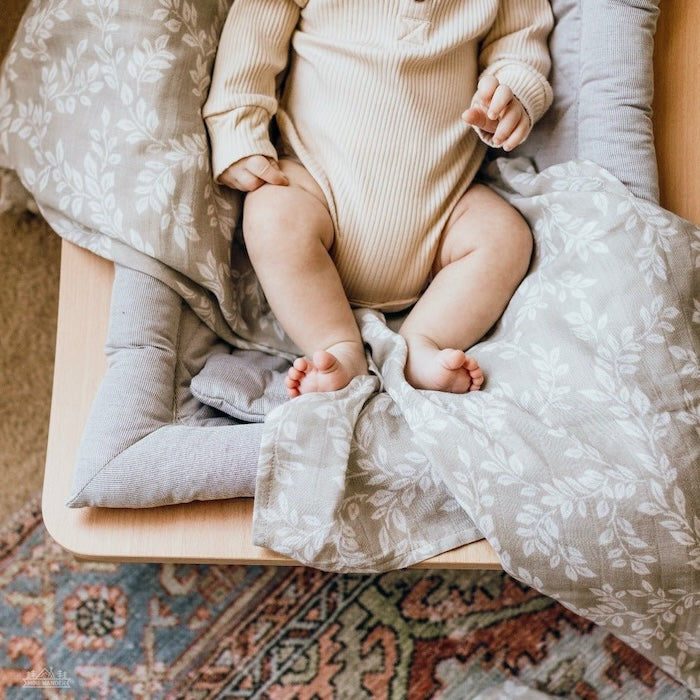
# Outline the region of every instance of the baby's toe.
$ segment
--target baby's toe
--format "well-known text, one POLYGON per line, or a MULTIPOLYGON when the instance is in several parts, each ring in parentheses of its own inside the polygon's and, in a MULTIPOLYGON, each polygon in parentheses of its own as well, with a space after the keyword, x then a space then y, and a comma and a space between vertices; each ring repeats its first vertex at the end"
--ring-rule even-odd
POLYGON ((471 380, 470 391, 476 391, 480 389, 484 381, 483 375, 480 369, 469 372, 471 380))
POLYGON ((288 380, 285 383, 287 390, 288 395, 290 398, 294 398, 300 394, 299 388, 299 384, 288 380))
POLYGON ((483 373, 475 358, 465 354, 464 366, 469 374, 471 382, 469 389, 471 391, 479 390, 484 380, 483 373))
POLYGON ((299 371, 302 375, 307 373, 309 369, 309 361, 304 357, 299 357, 294 360, 293 364, 293 368, 299 371))
POLYGON ((330 353, 324 350, 314 352, 313 359, 314 366, 321 372, 329 372, 337 370, 338 366, 338 361, 336 357, 330 353))
POLYGON ((464 357, 464 365, 467 370, 471 373, 473 371, 478 371, 479 367, 478 363, 475 358, 469 355, 465 354, 464 357))
POLYGON ((453 371, 457 371, 464 365, 465 357, 461 351, 453 349, 445 349, 440 351, 439 356, 439 360, 444 368, 453 371))
POLYGON ((305 372, 301 371, 294 367, 292 367, 288 370, 287 377, 292 380, 298 383, 305 376, 305 372))

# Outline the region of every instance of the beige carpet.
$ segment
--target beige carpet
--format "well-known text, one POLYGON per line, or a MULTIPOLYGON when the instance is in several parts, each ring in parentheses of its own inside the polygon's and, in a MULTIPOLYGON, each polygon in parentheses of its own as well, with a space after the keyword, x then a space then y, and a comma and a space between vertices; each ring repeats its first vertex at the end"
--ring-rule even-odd
MULTIPOLYGON (((21 210, 0 214, 0 376, 2 384, 0 395, 0 523, 14 512, 41 488, 44 464, 50 404, 56 322, 60 241, 40 217, 21 210)), ((4 0, 2 11, 3 19, 0 23, 0 56, 4 54, 28 0, 4 0)))

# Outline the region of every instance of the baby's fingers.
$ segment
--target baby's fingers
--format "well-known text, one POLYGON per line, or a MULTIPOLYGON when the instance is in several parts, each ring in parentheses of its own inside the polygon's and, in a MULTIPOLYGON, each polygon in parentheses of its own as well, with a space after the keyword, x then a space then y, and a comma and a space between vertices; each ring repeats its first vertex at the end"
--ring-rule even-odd
POLYGON ((244 192, 250 192, 256 190, 264 184, 287 185, 288 180, 275 160, 262 155, 254 155, 240 160, 233 164, 220 175, 218 179, 219 183, 244 192))
POLYGON ((502 144, 503 151, 511 151, 523 142, 526 138, 529 132, 530 126, 530 118, 524 110, 521 116, 515 127, 502 144))
POLYGON ((484 109, 487 109, 499 85, 498 79, 492 75, 485 75, 480 79, 477 87, 477 91, 474 97, 474 101, 479 103, 484 109))
POLYGON ((275 160, 261 155, 257 155, 247 159, 245 164, 246 168, 250 174, 266 183, 276 185, 288 185, 288 180, 275 160))
POLYGON ((251 192, 263 185, 264 181, 250 172, 244 167, 236 165, 230 167, 218 177, 218 182, 230 188, 245 192, 251 192))
POLYGON ((489 133, 493 133, 499 123, 494 120, 490 120, 482 109, 475 107, 471 107, 462 114, 462 119, 468 124, 479 129, 481 129, 489 133))
POLYGON ((500 83, 494 92, 488 105, 487 112, 489 118, 495 120, 501 115, 512 102, 514 97, 511 89, 506 85, 500 83))

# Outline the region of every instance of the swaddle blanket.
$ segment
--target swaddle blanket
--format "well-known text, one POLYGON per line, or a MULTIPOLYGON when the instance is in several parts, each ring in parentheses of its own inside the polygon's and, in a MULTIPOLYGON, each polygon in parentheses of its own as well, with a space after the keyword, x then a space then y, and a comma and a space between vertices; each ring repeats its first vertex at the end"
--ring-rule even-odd
POLYGON ((356 313, 377 374, 356 378, 340 392, 302 396, 278 407, 267 417, 262 440, 255 505, 254 540, 308 564, 336 571, 369 571, 406 566, 483 534, 491 542, 507 572, 611 630, 672 673, 697 685, 700 644, 700 369, 698 361, 700 230, 657 206, 634 197, 616 180, 591 162, 570 162, 536 173, 522 160, 492 163, 493 185, 526 216, 537 243, 532 269, 491 335, 472 349, 489 379, 483 391, 461 395, 414 390, 404 380, 405 344, 374 311, 356 313))

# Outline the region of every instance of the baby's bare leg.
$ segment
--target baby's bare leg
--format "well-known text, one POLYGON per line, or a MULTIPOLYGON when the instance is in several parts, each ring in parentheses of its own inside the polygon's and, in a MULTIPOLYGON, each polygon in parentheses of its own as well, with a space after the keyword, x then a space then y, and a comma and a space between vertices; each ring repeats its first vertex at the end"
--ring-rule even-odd
POLYGON ((265 185, 246 195, 243 214, 243 233, 249 255, 271 308, 287 333, 308 357, 296 360, 286 380, 290 397, 312 391, 328 391, 343 388, 355 375, 368 373, 363 344, 352 312, 335 267, 328 253, 333 240, 333 225, 321 190, 304 168, 296 162, 282 159, 279 164, 291 183, 286 186, 265 185))
POLYGON ((434 266, 435 278, 408 316, 400 330, 408 345, 407 380, 413 387, 459 393, 479 389, 484 380, 477 362, 463 351, 478 342, 499 318, 528 269, 532 251, 532 237, 528 226, 518 212, 494 192, 481 184, 472 186, 459 201, 445 227, 434 266))

